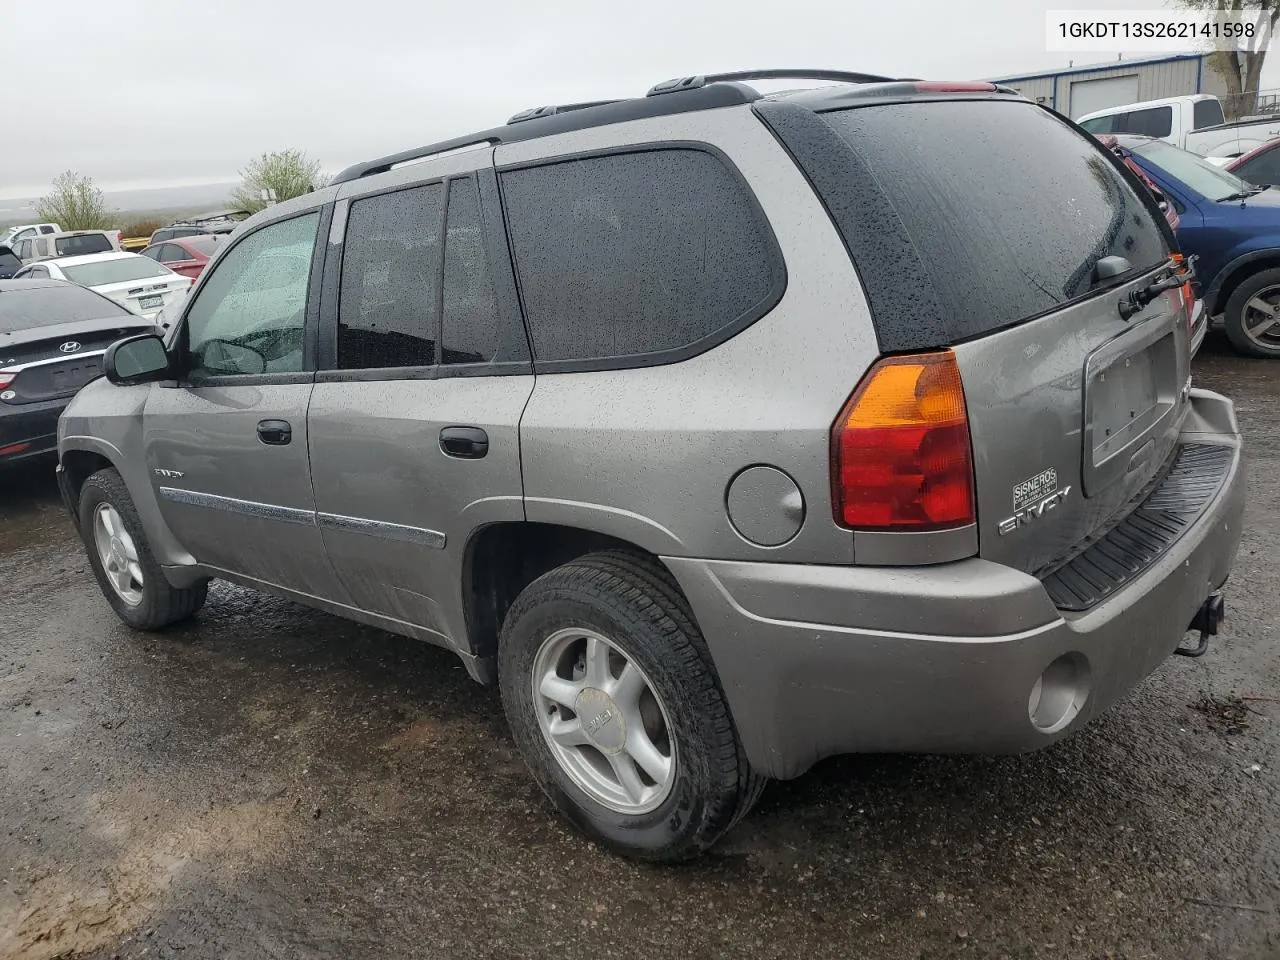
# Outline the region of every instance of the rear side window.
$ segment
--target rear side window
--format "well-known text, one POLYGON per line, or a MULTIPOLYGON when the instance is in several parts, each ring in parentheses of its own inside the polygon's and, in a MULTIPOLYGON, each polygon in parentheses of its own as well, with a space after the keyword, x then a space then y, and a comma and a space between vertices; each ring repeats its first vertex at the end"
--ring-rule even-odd
POLYGON ((1124 127, 1116 126, 1113 132, 1122 132, 1159 138, 1169 137, 1172 127, 1172 108, 1168 106, 1129 112, 1127 113, 1124 127))
POLYGON ((338 365, 343 369, 389 368, 434 365, 435 356, 438 250, 443 208, 443 184, 437 183, 352 201, 349 213, 343 254, 338 326, 338 365))
POLYGON ((603 361, 612 367, 675 359, 697 352, 762 315, 778 301, 786 277, 773 235, 743 183, 716 155, 696 149, 661 149, 567 160, 508 171, 502 175, 503 192, 520 287, 536 361, 603 361))
POLYGON ((500 341, 501 326, 491 270, 483 238, 478 191, 474 179, 461 179, 450 182, 448 197, 448 217, 444 255, 442 339, 444 363, 488 363, 498 358, 504 345, 500 341))
POLYGON ((1207 127, 1223 124, 1225 120, 1220 102, 1216 100, 1204 100, 1195 102, 1193 109, 1193 127, 1197 130, 1207 127))
POLYGON ((1084 137, 1046 110, 1016 101, 971 100, 903 103, 842 110, 808 117, 786 104, 760 110, 795 155, 826 202, 863 277, 882 351, 913 350, 941 346, 981 336, 1053 310, 1092 291, 1096 261, 1112 254, 1126 257, 1135 272, 1156 266, 1168 256, 1162 227, 1092 138, 1084 137), (852 157, 827 140, 814 123, 825 122, 852 151, 852 157))
POLYGON ((74 256, 113 251, 113 247, 107 236, 102 234, 89 234, 84 235, 59 238, 51 242, 55 244, 58 256, 74 256))

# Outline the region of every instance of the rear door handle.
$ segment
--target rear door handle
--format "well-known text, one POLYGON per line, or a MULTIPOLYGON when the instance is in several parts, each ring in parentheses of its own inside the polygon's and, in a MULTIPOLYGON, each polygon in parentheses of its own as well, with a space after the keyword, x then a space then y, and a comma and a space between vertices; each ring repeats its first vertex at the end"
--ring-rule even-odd
POLYGON ((440 433, 440 447, 445 454, 452 457, 464 459, 480 459, 487 455, 489 443, 486 431, 478 427, 462 426, 444 427, 440 433))
POLYGON ((282 420, 263 420, 258 423, 257 428, 258 437, 264 444, 273 445, 288 445, 291 441, 292 431, 290 422, 282 420))

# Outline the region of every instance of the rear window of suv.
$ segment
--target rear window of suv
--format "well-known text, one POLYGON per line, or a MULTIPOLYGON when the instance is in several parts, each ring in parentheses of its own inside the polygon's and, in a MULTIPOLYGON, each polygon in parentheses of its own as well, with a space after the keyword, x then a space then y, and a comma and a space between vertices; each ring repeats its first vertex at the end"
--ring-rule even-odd
POLYGON ((822 113, 820 117, 857 156, 850 157, 783 103, 763 114, 790 148, 825 200, 851 251, 867 290, 882 351, 917 350, 970 340, 1052 311, 1091 292, 1096 261, 1110 255, 1124 256, 1136 272, 1159 265, 1168 255, 1163 228, 1097 145, 1046 111, 1021 101, 976 100, 891 103, 822 113))

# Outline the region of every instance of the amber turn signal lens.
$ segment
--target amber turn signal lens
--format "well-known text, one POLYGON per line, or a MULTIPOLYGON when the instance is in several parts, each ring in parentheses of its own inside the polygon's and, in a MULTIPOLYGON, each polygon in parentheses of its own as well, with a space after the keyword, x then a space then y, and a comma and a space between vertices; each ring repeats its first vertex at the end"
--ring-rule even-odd
POLYGON ((953 354, 950 350, 882 359, 865 376, 833 425, 831 445, 834 511, 837 522, 854 529, 924 531, 950 528, 975 522, 973 466, 966 407, 961 376, 953 354))

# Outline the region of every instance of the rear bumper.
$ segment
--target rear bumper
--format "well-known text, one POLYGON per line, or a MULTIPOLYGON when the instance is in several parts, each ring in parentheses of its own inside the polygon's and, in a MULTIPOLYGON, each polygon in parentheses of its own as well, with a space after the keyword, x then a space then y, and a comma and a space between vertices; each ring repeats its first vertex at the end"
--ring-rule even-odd
POLYGON ((68 397, 54 400, 20 405, 11 405, 0 402, 0 450, 26 444, 21 449, 9 454, 0 453, 0 466, 28 458, 55 452, 57 447, 57 425, 59 416, 69 401, 68 397))
POLYGON ((1230 449, 1216 493, 1178 539, 1144 571, 1096 606, 1080 614, 1059 612, 1036 577, 976 558, 926 568, 835 567, 666 559, 689 599, 707 640, 747 754, 758 771, 780 778, 796 776, 824 756, 858 752, 952 752, 1017 753, 1044 747, 1089 722, 1153 671, 1179 644, 1204 600, 1226 581, 1240 540, 1245 491, 1239 436, 1230 400, 1198 390, 1181 442, 1219 444, 1230 449))

